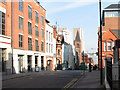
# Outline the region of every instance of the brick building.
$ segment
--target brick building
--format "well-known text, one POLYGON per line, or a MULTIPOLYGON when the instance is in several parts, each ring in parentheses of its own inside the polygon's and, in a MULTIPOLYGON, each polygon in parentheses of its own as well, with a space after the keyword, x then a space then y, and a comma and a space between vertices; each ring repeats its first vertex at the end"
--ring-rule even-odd
MULTIPOLYGON (((12 2, 6 2, 3 0, 4 2, 0 3, 1 4, 0 7, 1 12, 6 13, 4 14, 5 16, 5 24, 5 35, 7 36, 4 36, 0 34, 2 38, 5 37, 6 41, 4 39, 4 42, 2 41, 0 41, 2 44, 1 46, 3 46, 3 43, 7 44, 10 48, 10 43, 12 48, 13 47, 13 68, 11 67, 14 73, 18 73, 31 71, 35 71, 35 68, 38 67, 40 71, 41 70, 46 70, 46 65, 45 48, 45 19, 46 11, 40 4, 37 0, 32 0, 28 2, 29 1, 23 0, 16 0, 16 2, 13 2, 13 9, 12 6, 12 2), (13 45, 12 47, 11 41, 12 33, 12 24, 13 26, 13 45), (13 16, 13 21, 12 18, 12 14, 13 16), (11 11, 13 11, 13 15, 12 13, 11 11), (7 41, 9 42, 6 42, 7 41)), ((3 31, 4 29, 2 29, 2 34, 4 34, 3 31)), ((12 63, 11 61, 9 64, 10 66, 12 63)), ((2 15, 1 13, 0 15, 2 15)), ((5 47, 1 47, 3 48, 5 47)), ((4 50, 3 52, 5 52, 4 50)))
POLYGON ((0 3, 0 65, 1 63, 0 67, 0 71, 2 71, 4 73, 10 73, 11 71, 11 6, 10 8, 11 4, 12 3, 6 2, 3 0, 1 0, 0 3))
MULTIPOLYGON (((102 43, 102 53, 103 67, 104 69, 104 57, 112 57, 113 59, 113 51, 112 46, 113 48, 114 44, 113 42, 118 38, 119 38, 120 23, 120 4, 112 4, 108 6, 109 7, 104 8, 103 12, 102 21, 102 26, 103 24, 102 29, 102 40, 103 38, 102 43)), ((100 59, 99 62, 99 67, 101 67, 101 59, 99 58, 100 59)), ((100 40, 99 42, 99 56, 100 54, 100 40)))

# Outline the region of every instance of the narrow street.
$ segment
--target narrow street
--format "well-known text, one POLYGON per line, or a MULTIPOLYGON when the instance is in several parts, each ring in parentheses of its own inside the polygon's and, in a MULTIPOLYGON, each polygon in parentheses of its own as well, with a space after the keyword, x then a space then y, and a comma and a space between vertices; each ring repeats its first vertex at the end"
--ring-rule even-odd
POLYGON ((7 80, 3 81, 3 88, 70 88, 70 86, 72 86, 81 76, 82 71, 78 70, 74 71, 74 70, 70 71, 59 71, 40 73, 39 71, 38 73, 33 75, 34 74, 27 76, 21 77, 7 80))

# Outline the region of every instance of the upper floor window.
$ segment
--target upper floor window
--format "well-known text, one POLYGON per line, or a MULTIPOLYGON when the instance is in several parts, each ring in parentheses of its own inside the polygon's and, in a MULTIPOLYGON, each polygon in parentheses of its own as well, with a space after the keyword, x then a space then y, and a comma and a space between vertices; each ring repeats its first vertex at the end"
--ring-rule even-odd
POLYGON ((46 43, 46 52, 48 52, 48 43, 46 43))
POLYGON ((1 12, 0 13, 0 34, 5 35, 5 13, 1 12))
POLYGON ((51 41, 51 43, 53 38, 52 37, 53 36, 51 32, 51 41))
POLYGON ((107 43, 108 49, 108 51, 111 51, 112 49, 112 43, 110 42, 107 43))
POLYGON ((19 47, 22 48, 23 46, 23 35, 19 34, 19 47))
POLYGON ((19 0, 19 10, 23 12, 23 0, 19 0))
POLYGON ((48 40, 48 31, 46 31, 46 40, 48 40))
POLYGON ((31 19, 32 19, 32 7, 28 5, 28 18, 31 19))
POLYGON ((38 40, 36 38, 35 43, 36 51, 40 51, 39 50, 38 40))
POLYGON ((32 38, 28 37, 28 50, 32 50, 32 38))
POLYGON ((28 34, 32 34, 32 23, 28 22, 28 34))
POLYGON ((35 20, 38 24, 39 22, 39 20, 38 13, 39 12, 35 11, 35 20))
POLYGON ((44 36, 43 29, 41 27, 41 36, 43 39, 44 36))
POLYGON ((49 42, 50 40, 50 31, 49 33, 49 42))
POLYGON ((38 38, 39 36, 38 26, 36 26, 35 24, 35 34, 38 38))
POLYGON ((43 41, 41 41, 41 51, 45 50, 44 49, 43 41))
POLYGON ((41 14, 41 23, 43 26, 44 20, 44 18, 41 14))
POLYGON ((106 42, 104 42, 104 51, 106 51, 106 42))
POLYGON ((23 30, 23 18, 21 17, 19 17, 19 29, 23 30))

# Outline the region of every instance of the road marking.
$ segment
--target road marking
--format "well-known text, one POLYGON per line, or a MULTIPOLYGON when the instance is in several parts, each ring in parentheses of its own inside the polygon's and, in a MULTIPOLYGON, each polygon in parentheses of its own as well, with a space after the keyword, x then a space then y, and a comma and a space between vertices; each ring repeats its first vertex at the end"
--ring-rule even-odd
POLYGON ((65 90, 65 89, 70 87, 70 86, 79 79, 75 78, 74 79, 65 86, 64 86, 63 90, 65 90))

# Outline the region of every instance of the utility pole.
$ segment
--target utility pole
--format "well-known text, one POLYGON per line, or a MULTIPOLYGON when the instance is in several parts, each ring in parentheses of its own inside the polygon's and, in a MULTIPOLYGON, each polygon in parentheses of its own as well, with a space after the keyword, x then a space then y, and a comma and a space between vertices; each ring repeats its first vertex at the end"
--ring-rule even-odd
POLYGON ((101 72, 100 75, 101 73, 100 78, 101 82, 100 80, 101 85, 103 85, 103 71, 102 67, 103 69, 102 62, 102 26, 101 13, 101 0, 99 0, 99 4, 100 16, 100 51, 101 63, 101 70, 100 68, 101 72))

